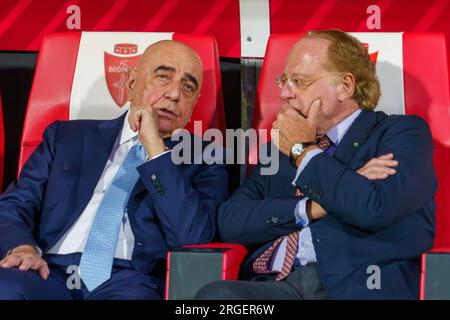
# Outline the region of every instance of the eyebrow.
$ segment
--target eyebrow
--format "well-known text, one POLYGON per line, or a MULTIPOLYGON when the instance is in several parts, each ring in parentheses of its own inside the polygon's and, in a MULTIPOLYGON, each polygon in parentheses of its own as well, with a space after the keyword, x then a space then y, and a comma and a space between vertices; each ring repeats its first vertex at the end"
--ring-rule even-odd
MULTIPOLYGON (((303 78, 310 78, 311 76, 301 73, 293 73, 290 75, 295 76, 297 76, 303 78)), ((284 75, 286 75, 285 73, 284 75)))
MULTIPOLYGON (((175 72, 176 72, 176 69, 173 67, 168 66, 164 65, 160 65, 156 68, 155 68, 154 72, 162 71, 175 72)), ((184 77, 188 80, 194 83, 195 87, 195 89, 198 89, 198 81, 192 74, 188 73, 184 73, 184 77)))
POLYGON ((173 67, 162 65, 160 65, 156 68, 155 68, 154 72, 161 71, 167 71, 174 72, 177 70, 173 67))

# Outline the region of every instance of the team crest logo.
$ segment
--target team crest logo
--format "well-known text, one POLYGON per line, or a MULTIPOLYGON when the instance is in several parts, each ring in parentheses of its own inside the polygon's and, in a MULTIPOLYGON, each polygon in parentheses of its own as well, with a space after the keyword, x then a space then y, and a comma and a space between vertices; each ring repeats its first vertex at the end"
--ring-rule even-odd
POLYGON ((143 54, 138 55, 138 46, 135 44, 129 44, 124 43, 114 45, 114 53, 104 52, 104 56, 105 76, 108 89, 115 103, 121 108, 126 104, 127 100, 126 84, 129 68, 134 68, 143 54))
POLYGON ((378 55, 378 51, 377 51, 373 53, 369 53, 369 45, 367 43, 363 43, 364 48, 366 49, 369 54, 369 56, 371 60, 374 64, 376 64, 378 55))

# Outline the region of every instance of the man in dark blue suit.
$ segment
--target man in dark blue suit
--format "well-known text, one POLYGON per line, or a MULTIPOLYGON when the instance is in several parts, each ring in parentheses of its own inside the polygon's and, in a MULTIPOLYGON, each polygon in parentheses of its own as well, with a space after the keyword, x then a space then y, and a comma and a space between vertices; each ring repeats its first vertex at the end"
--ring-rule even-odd
POLYGON ((193 49, 177 41, 160 41, 147 48, 136 69, 131 69, 127 85, 130 110, 118 119, 103 121, 97 120, 57 121, 46 129, 42 141, 23 168, 19 179, 11 184, 0 200, 0 299, 162 299, 166 250, 189 244, 209 242, 213 239, 216 228, 216 208, 226 197, 228 176, 224 165, 190 164, 175 165, 171 158, 174 143, 170 138, 174 131, 185 126, 189 120, 200 92, 203 72, 202 62, 193 49))
POLYGON ((417 299, 419 294, 420 255, 432 247, 435 230, 435 194, 437 182, 433 165, 433 140, 428 126, 421 118, 414 116, 388 116, 384 113, 372 111, 378 103, 380 91, 374 64, 360 42, 346 33, 338 31, 317 31, 309 33, 295 44, 291 51, 283 75, 278 79, 283 105, 273 126, 280 134, 272 139, 281 152, 279 173, 272 176, 263 176, 259 166, 236 192, 219 208, 218 225, 221 238, 227 242, 239 242, 256 249, 243 266, 242 276, 253 281, 214 282, 201 289, 196 297, 201 299, 417 299))

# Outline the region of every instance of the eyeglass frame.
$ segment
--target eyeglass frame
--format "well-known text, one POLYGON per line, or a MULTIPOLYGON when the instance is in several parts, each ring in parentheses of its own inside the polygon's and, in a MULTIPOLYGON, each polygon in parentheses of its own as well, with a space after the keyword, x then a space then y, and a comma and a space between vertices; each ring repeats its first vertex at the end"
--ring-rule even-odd
MULTIPOLYGON (((330 73, 314 78, 311 79, 299 78, 304 81, 302 85, 297 85, 293 82, 292 77, 293 76, 287 76, 286 74, 282 74, 280 75, 276 78, 276 82, 277 86, 281 89, 287 84, 293 88, 299 89, 300 90, 305 91, 315 82, 322 79, 329 77, 340 75, 343 73, 341 72, 333 72, 335 73, 330 73), (284 76, 285 77, 287 78, 285 82, 281 84, 281 80, 284 76)), ((298 76, 298 74, 294 74, 294 76, 298 76)))

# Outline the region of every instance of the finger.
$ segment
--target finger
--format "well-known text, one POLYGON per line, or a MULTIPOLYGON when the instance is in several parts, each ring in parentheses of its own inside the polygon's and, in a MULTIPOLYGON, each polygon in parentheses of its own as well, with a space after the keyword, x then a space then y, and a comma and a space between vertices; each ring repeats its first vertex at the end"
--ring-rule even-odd
POLYGON ((286 112, 292 107, 288 104, 283 104, 279 111, 277 111, 281 114, 286 112))
POLYGON ((373 181, 374 180, 380 180, 385 179, 389 176, 387 174, 381 173, 372 173, 365 177, 369 178, 368 179, 373 181))
POLYGON ((358 170, 357 171, 358 174, 362 175, 366 175, 367 173, 367 169, 368 168, 365 167, 361 168, 358 170))
POLYGON ((393 167, 398 166, 398 164, 399 164, 397 160, 392 160, 381 158, 373 158, 367 162, 364 166, 365 167, 367 167, 375 165, 379 165, 393 167))
POLYGON ((394 160, 384 160, 376 159, 373 163, 372 165, 388 167, 395 167, 399 165, 398 161, 394 160))
POLYGON ((130 124, 130 126, 131 130, 136 131, 136 127, 134 118, 136 117, 136 111, 135 109, 131 109, 130 111, 130 115, 128 119, 128 121, 130 124))
POLYGON ((135 129, 135 131, 139 131, 140 129, 140 124, 143 113, 142 107, 140 107, 136 109, 134 113, 133 121, 135 129))
POLYGON ((396 172, 396 170, 391 168, 380 166, 371 166, 371 167, 358 170, 357 173, 371 180, 380 179, 384 179, 388 177, 390 175, 394 175, 396 172))
POLYGON ((278 129, 278 120, 275 120, 272 125, 272 129, 278 129))
POLYGON ((0 260, 0 268, 4 262, 6 262, 7 257, 3 258, 5 259, 0 260))
POLYGON ((35 261, 35 258, 25 257, 22 261, 19 267, 19 270, 23 271, 27 271, 34 265, 35 261))
POLYGON ((140 123, 141 119, 139 115, 140 114, 137 114, 134 119, 135 130, 138 131, 140 130, 140 123))
POLYGON ((394 156, 393 153, 390 153, 377 157, 377 159, 393 159, 394 156))
POLYGON ((279 133, 280 139, 279 137, 280 141, 280 146, 281 144, 283 145, 287 145, 289 144, 289 140, 286 137, 282 132, 279 133))
POLYGON ((279 130, 275 128, 273 130, 272 128, 270 133, 271 137, 271 140, 276 147, 279 148, 279 135, 280 137, 279 130))
POLYGON ((302 113, 293 107, 291 107, 283 114, 287 117, 286 118, 293 122, 297 123, 301 123, 307 121, 307 120, 302 114, 302 113))
POLYGON ((371 180, 381 179, 386 176, 387 176, 387 174, 376 170, 371 169, 373 170, 366 170, 362 175, 368 179, 371 180))
POLYGON ((373 167, 369 168, 367 172, 370 173, 383 174, 394 175, 396 172, 396 170, 392 168, 381 166, 371 166, 373 167))
POLYGON ((375 163, 376 158, 373 158, 367 162, 364 166, 365 167, 367 167, 375 163))
POLYGON ((16 267, 21 263, 22 259, 21 257, 13 255, 9 255, 2 264, 1 267, 4 268, 12 268, 16 267))
POLYGON ((40 259, 42 260, 32 269, 37 270, 42 279, 47 280, 50 272, 49 268, 47 264, 44 260, 40 259))
POLYGON ((315 99, 312 103, 308 111, 308 115, 307 117, 308 121, 314 124, 317 124, 318 120, 318 116, 320 112, 322 105, 322 103, 320 99, 315 99))
POLYGON ((128 117, 128 121, 130 128, 134 131, 133 115, 133 108, 130 108, 128 117))
POLYGON ((280 135, 279 149, 282 153, 287 154, 289 154, 290 153, 290 149, 291 147, 288 140, 281 134, 280 135))

